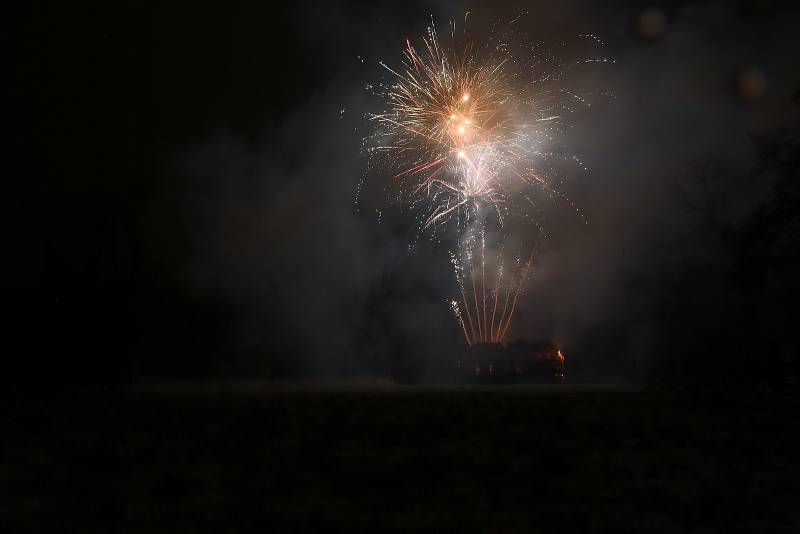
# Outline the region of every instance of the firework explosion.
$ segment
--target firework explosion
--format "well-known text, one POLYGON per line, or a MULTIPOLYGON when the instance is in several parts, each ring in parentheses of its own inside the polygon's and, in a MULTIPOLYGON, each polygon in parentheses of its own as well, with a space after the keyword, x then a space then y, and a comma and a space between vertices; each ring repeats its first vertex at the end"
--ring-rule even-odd
POLYGON ((511 221, 523 221, 535 226, 536 244, 543 233, 538 199, 543 193, 549 198, 565 198, 559 191, 560 179, 553 162, 569 157, 582 166, 578 159, 565 154, 558 140, 573 105, 586 101, 560 84, 565 71, 578 62, 566 66, 515 31, 514 19, 498 37, 494 34, 480 47, 452 24, 447 45, 441 44, 433 22, 418 49, 406 39, 403 67, 396 69, 380 62, 392 75, 391 82, 381 87, 386 109, 369 117, 377 126, 367 141, 369 155, 391 168, 397 197, 412 207, 418 218, 420 233, 454 230, 458 249, 451 254, 461 298, 450 302, 469 345, 484 342, 502 343, 531 269, 536 245, 527 245, 528 252, 508 261, 502 252, 486 254, 487 233, 505 235, 511 221))

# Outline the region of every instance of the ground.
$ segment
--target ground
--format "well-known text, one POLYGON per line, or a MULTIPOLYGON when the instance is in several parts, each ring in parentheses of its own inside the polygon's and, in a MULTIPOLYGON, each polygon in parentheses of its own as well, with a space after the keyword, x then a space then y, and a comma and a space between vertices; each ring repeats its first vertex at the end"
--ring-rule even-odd
POLYGON ((396 387, 263 387, 254 385, 240 388, 157 387, 99 391, 80 390, 44 396, 13 396, 3 405, 0 471, 5 495, 0 503, 3 531, 94 532, 330 532, 334 531, 547 532, 799 532, 800 524, 800 398, 765 392, 756 393, 624 391, 601 388, 517 387, 408 388, 396 387))

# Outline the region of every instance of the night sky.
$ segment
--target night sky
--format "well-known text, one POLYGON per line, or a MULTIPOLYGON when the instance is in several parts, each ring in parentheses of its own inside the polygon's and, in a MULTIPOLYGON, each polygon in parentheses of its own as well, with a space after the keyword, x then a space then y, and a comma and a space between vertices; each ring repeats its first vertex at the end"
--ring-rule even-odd
MULTIPOLYGON (((588 0, 483 2, 298 0, 281 4, 266 2, 29 2, 6 11, 6 156, 3 161, 3 396, 0 405, 0 532, 309 532, 800 533, 800 91, 800 2, 775 0, 687 1, 588 0), (566 121, 562 142, 584 165, 558 165, 560 194, 541 198, 535 218, 546 229, 503 347, 482 346, 469 352, 448 301, 459 291, 448 252, 453 235, 418 236, 416 214, 399 203, 390 170, 371 164, 361 141, 374 130, 367 114, 386 110, 374 87, 393 81, 381 64, 401 65, 406 39, 419 40, 432 18, 440 31, 469 12, 470 34, 483 43, 492 21, 516 19, 519 30, 566 62, 587 57, 609 59, 571 69, 563 85, 586 100, 566 121)), ((507 232, 529 245, 531 225, 508 225, 507 232)))
POLYGON ((652 2, 505 2, 486 6, 464 2, 299 2, 205 6, 189 3, 80 6, 33 3, 13 21, 10 110, 15 121, 4 212, 13 346, 9 377, 71 383, 126 383, 144 378, 304 378, 387 375, 394 362, 410 356, 439 363, 460 349, 460 331, 444 301, 455 288, 445 252, 424 239, 409 253, 413 232, 397 209, 385 204, 380 176, 366 177, 367 192, 354 202, 366 162, 361 147, 366 115, 377 103, 365 86, 387 76, 377 63, 399 64, 405 39, 421 37, 431 16, 443 27, 469 10, 473 27, 528 10, 524 29, 532 39, 572 50, 579 34, 596 34, 606 45, 589 51, 615 61, 582 69, 572 83, 592 95, 591 106, 579 111, 565 139, 589 170, 570 169, 563 191, 588 219, 588 224, 564 203, 554 202, 547 209, 548 238, 543 245, 508 339, 552 340, 568 352, 576 381, 699 379, 745 372, 730 350, 783 355, 781 361, 797 360, 796 320, 797 180, 798 63, 800 10, 794 2, 744 1, 652 2), (781 220, 766 216, 785 204, 791 213, 781 220))

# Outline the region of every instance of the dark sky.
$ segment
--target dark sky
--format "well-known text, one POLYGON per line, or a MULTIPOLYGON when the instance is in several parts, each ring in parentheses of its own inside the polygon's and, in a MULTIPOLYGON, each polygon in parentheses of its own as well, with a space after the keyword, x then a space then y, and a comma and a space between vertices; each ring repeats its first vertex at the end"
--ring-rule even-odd
MULTIPOLYGON (((564 192, 589 220, 588 225, 566 205, 553 204, 548 215, 548 234, 509 338, 552 339, 571 350, 588 378, 621 375, 647 361, 669 329, 690 340, 705 317, 681 318, 666 310, 664 296, 688 272, 712 272, 730 260, 723 237, 770 197, 771 183, 753 178, 754 135, 798 124, 792 96, 800 87, 798 63, 800 10, 794 2, 574 2, 463 3, 459 2, 295 2, 274 8, 269 3, 153 6, 133 2, 124 7, 34 4, 16 18, 12 46, 15 62, 9 105, 18 123, 11 158, 18 170, 6 215, 10 291, 21 373, 103 381, 145 376, 276 376, 386 373, 394 358, 409 353, 436 360, 458 343, 459 332, 444 303, 454 285, 442 248, 424 240, 412 254, 406 249, 413 233, 398 216, 376 222, 372 192, 356 210, 355 191, 366 165, 360 147, 365 115, 376 103, 364 86, 384 76, 377 62, 399 63, 404 39, 421 36, 431 15, 441 26, 471 10, 472 27, 528 9, 524 30, 550 47, 577 41, 578 34, 597 34, 606 44, 589 52, 616 62, 582 69, 570 82, 593 96, 592 106, 578 113, 565 140, 589 171, 570 170, 564 192)), ((704 284, 710 302, 729 290, 704 284)), ((715 316, 718 305, 698 307, 715 316)), ((380 188, 370 176, 364 186, 380 188)))

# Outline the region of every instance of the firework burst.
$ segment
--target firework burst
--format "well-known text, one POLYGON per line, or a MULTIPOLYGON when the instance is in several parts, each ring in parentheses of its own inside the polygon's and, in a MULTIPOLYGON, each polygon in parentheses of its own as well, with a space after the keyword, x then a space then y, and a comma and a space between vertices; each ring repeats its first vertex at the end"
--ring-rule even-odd
POLYGON ((487 288, 486 232, 488 227, 504 232, 510 219, 534 223, 537 243, 543 232, 538 201, 543 192, 549 199, 564 198, 558 187, 561 181, 553 162, 567 157, 582 165, 578 159, 565 154, 559 139, 573 105, 586 103, 581 96, 566 89, 562 83, 563 73, 576 64, 563 64, 518 33, 514 24, 505 24, 503 34, 493 34, 480 47, 452 23, 446 45, 440 42, 433 22, 418 47, 406 39, 403 66, 395 69, 382 62, 392 79, 380 88, 386 109, 369 117, 376 127, 365 143, 371 158, 390 168, 398 195, 414 209, 421 232, 455 231, 458 250, 451 253, 461 298, 450 302, 469 343, 502 342, 530 271, 536 246, 509 263, 502 253, 489 253, 489 283, 487 288))

